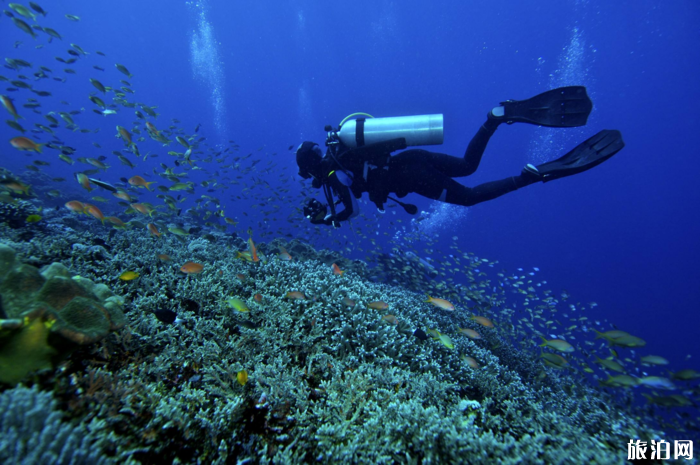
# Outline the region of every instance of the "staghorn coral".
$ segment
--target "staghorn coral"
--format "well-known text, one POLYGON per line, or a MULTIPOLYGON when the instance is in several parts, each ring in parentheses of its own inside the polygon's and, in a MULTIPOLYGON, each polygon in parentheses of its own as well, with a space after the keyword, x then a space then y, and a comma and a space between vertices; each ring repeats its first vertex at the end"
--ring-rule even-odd
MULTIPOLYGON (((57 403, 48 392, 40 392, 35 388, 17 387, 0 393, 0 462, 22 465, 58 463, 77 465, 98 465, 116 463, 111 459, 105 456, 99 446, 99 433, 89 430, 97 425, 87 426, 83 424, 73 425, 62 420, 63 415, 57 408, 57 403)), ((121 463, 134 463, 131 461, 124 461, 121 463)))
POLYGON ((72 277, 63 265, 55 263, 40 271, 32 266, 16 262, 14 249, 0 243, 0 293, 2 304, 0 311, 0 382, 15 384, 33 371, 52 367, 79 345, 91 344, 105 337, 108 333, 124 326, 125 322, 121 307, 122 301, 106 286, 78 276, 72 277))

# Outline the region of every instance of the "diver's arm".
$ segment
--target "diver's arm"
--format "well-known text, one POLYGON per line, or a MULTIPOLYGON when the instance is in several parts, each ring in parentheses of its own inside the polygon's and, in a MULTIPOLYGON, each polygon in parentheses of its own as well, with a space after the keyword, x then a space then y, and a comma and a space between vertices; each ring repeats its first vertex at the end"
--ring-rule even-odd
POLYGON ((354 207, 355 202, 353 202, 354 198, 352 193, 348 187, 335 180, 336 181, 331 184, 336 191, 344 207, 342 211, 336 214, 334 218, 329 218, 329 220, 334 220, 338 222, 347 220, 352 217, 357 213, 354 207))

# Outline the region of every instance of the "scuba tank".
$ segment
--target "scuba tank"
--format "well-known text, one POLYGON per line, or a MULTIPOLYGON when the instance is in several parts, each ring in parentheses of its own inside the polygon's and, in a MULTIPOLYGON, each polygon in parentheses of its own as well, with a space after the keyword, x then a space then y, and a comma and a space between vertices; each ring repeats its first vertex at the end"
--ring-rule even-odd
POLYGON ((407 146, 434 145, 439 145, 443 143, 443 114, 433 114, 431 115, 419 115, 398 117, 370 118, 362 118, 347 120, 350 116, 341 122, 340 127, 335 134, 345 146, 355 148, 399 138, 404 138, 407 146))

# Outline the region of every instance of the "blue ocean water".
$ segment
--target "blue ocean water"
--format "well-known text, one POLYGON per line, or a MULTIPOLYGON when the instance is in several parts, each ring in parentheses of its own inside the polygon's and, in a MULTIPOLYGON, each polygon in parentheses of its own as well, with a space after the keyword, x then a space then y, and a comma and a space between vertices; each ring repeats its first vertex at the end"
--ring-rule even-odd
MULTIPOLYGON (((261 161, 258 172, 244 174, 240 186, 270 193, 276 224, 257 207, 264 195, 225 198, 226 213, 240 221, 238 229, 271 230, 276 234, 307 235, 313 232, 297 209, 303 199, 292 150, 303 140, 324 141, 324 124, 337 125, 344 116, 360 110, 378 116, 444 113, 445 142, 439 151, 460 156, 488 110, 506 98, 523 99, 556 86, 586 85, 595 107, 586 128, 548 129, 527 125, 501 126, 492 139, 477 174, 460 182, 472 185, 517 174, 525 163, 554 159, 601 129, 620 129, 627 148, 595 170, 545 185, 536 185, 469 209, 440 206, 411 194, 406 200, 433 214, 432 233, 445 237, 458 236, 460 249, 497 261, 508 270, 537 268, 554 291, 566 290, 574 301, 598 303, 588 314, 594 320, 607 321, 648 341, 644 352, 669 358, 672 370, 700 367, 700 350, 695 338, 700 321, 699 193, 696 183, 700 160, 694 146, 698 116, 692 111, 700 96, 695 84, 699 66, 700 10, 695 2, 556 0, 534 2, 432 2, 380 0, 332 3, 296 0, 267 2, 210 0, 199 2, 133 1, 112 3, 66 0, 57 5, 43 5, 50 13, 41 23, 58 31, 64 37, 49 44, 43 32, 35 40, 3 18, 0 45, 1 57, 18 58, 53 68, 52 77, 67 77, 65 82, 42 79, 35 88, 52 92, 51 97, 36 97, 23 90, 2 93, 15 99, 26 130, 44 119, 20 106, 29 96, 42 101, 42 113, 86 109, 74 118, 78 126, 101 131, 87 134, 60 129, 60 138, 82 157, 107 156, 112 167, 99 177, 113 181, 136 174, 149 175, 160 162, 172 163, 164 151, 132 169, 122 165, 110 152, 124 147, 114 136, 116 124, 129 128, 135 116, 126 110, 107 117, 92 113, 90 76, 115 87, 120 78, 130 82, 136 100, 158 109, 157 126, 166 127, 174 117, 191 134, 199 123, 209 145, 223 150, 233 142, 261 161), (76 43, 91 54, 69 66, 54 60, 76 43), (134 74, 131 79, 116 71, 114 63, 122 63, 134 74), (79 15, 79 22, 68 21, 63 14, 79 15), (75 68, 75 75, 60 71, 75 68)), ((389 240, 409 227, 410 217, 396 208, 381 216, 367 203, 362 208, 374 223, 375 251, 395 247, 389 240)), ((0 127, 0 166, 19 172, 32 161, 6 142, 20 134, 3 123, 0 127)), ((69 181, 56 186, 67 193, 82 191, 73 178, 74 169, 52 156, 52 164, 43 172, 69 181)), ((355 234, 345 225, 333 235, 314 235, 319 244, 342 248, 334 239, 355 234)), ((198 180, 210 179, 217 169, 213 165, 198 180)), ((36 141, 50 141, 48 134, 36 134, 36 141)), ((0 73, 9 78, 15 71, 3 69, 0 73)))

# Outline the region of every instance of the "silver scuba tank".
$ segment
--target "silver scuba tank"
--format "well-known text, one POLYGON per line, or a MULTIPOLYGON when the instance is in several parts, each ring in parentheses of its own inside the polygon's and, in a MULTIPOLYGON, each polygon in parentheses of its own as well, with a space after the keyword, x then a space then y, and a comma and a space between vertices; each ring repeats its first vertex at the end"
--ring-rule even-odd
POLYGON ((337 134, 342 143, 349 147, 357 147, 376 143, 398 138, 405 138, 407 146, 434 145, 439 145, 443 143, 443 114, 432 114, 430 115, 416 115, 412 116, 356 119, 349 120, 343 123, 337 134))

